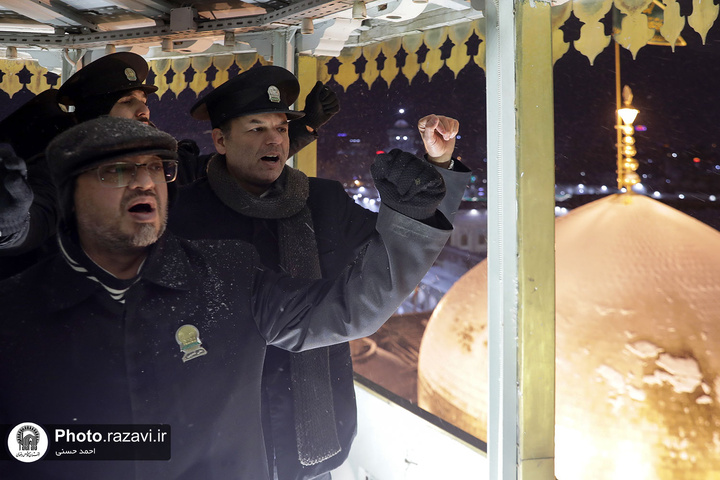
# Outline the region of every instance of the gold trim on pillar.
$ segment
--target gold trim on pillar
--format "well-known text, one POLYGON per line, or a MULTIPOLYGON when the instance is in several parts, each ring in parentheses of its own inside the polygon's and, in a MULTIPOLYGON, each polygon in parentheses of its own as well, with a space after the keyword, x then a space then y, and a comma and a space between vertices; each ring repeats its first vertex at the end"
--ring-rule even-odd
MULTIPOLYGON (((301 111, 305 106, 305 98, 318 80, 320 65, 316 57, 304 56, 298 57, 297 71, 297 75, 300 82, 300 90, 301 94, 297 101, 296 108, 301 111)), ((300 170, 308 176, 313 177, 317 176, 317 142, 312 142, 295 155, 295 167, 300 170)))

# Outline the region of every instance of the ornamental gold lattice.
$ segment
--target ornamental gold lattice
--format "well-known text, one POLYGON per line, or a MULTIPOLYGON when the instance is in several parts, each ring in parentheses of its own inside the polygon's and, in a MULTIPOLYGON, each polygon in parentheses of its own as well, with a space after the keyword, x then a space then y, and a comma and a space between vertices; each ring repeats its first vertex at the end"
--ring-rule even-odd
MULTIPOLYGON (((592 63, 598 55, 610 45, 612 36, 605 33, 606 27, 601 21, 609 12, 613 12, 613 34, 620 45, 636 56, 639 50, 648 45, 667 45, 674 49, 676 45, 685 45, 680 33, 687 24, 700 35, 704 43, 709 30, 717 20, 720 6, 706 0, 693 0, 692 11, 685 17, 681 16, 678 0, 572 0, 552 6, 553 61, 556 61, 568 52, 571 44, 592 63), (566 42, 561 28, 573 17, 581 23, 579 39, 566 42)), ((360 47, 344 48, 339 57, 319 57, 318 79, 324 82, 332 78, 344 88, 360 80, 371 86, 379 77, 389 83, 401 73, 411 82, 421 71, 430 78, 446 65, 456 76, 471 61, 484 69, 485 59, 485 18, 394 38, 383 42, 360 47)), ((217 86, 233 75, 250 67, 257 62, 268 63, 265 59, 255 54, 222 55, 154 60, 150 62, 159 96, 169 91, 177 94, 188 88, 198 94, 210 86, 217 86)), ((37 94, 54 85, 56 80, 34 60, 0 60, 0 87, 10 98, 23 88, 37 94)))

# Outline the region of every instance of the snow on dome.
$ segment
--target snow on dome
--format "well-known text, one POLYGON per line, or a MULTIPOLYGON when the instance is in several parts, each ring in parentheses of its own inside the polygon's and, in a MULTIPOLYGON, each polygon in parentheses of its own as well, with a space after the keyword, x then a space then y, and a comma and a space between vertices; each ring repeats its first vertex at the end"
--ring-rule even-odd
MULTIPOLYGON (((613 195, 576 209, 556 221, 556 471, 557 479, 630 480, 711 479, 720 471, 720 232, 662 203, 641 195, 613 195)), ((418 397, 420 406, 487 441, 487 262, 482 262, 460 279, 444 297, 431 317, 421 345, 418 370, 418 397)))
POLYGON ((398 119, 394 124, 394 128, 399 129, 403 129, 410 128, 410 127, 409 123, 405 120, 403 119, 398 119))

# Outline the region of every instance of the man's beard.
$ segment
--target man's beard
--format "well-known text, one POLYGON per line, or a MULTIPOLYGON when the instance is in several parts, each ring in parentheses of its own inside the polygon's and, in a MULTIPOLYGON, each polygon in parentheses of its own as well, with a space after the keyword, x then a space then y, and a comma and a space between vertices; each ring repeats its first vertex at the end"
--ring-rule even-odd
MULTIPOLYGON (((106 250, 113 251, 120 253, 125 252, 131 252, 148 247, 156 242, 166 230, 167 218, 167 209, 160 205, 158 205, 159 210, 162 211, 160 225, 145 223, 139 224, 137 229, 131 234, 119 232, 115 225, 80 225, 85 232, 95 238, 97 244, 102 245, 106 250)), ((82 224, 82 220, 78 219, 79 223, 82 224)))
POLYGON ((158 230, 153 224, 141 224, 139 230, 133 235, 128 237, 126 240, 129 245, 133 247, 146 247, 155 243, 164 232, 166 227, 166 219, 164 218, 158 230))

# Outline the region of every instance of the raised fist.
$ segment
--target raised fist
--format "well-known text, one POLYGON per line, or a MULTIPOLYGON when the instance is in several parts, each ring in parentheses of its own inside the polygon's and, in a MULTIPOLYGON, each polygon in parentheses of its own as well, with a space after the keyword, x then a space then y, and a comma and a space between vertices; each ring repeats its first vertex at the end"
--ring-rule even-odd
POLYGON ((418 127, 426 150, 429 161, 436 164, 444 164, 450 162, 455 146, 455 141, 459 128, 459 122, 453 118, 435 115, 429 115, 419 120, 418 127))

